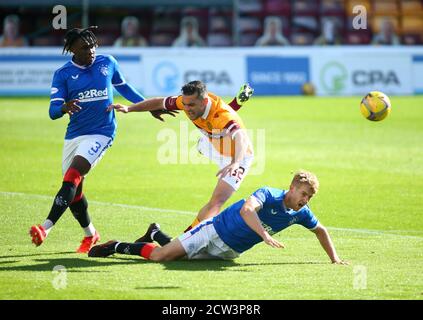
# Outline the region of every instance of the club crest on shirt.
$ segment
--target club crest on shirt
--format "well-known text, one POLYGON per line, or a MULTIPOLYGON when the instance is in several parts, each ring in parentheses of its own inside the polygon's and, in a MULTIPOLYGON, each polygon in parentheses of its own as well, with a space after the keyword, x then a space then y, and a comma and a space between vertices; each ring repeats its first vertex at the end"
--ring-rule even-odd
POLYGON ((105 76, 107 76, 109 72, 108 70, 108 66, 106 65, 101 65, 100 68, 100 72, 105 76))

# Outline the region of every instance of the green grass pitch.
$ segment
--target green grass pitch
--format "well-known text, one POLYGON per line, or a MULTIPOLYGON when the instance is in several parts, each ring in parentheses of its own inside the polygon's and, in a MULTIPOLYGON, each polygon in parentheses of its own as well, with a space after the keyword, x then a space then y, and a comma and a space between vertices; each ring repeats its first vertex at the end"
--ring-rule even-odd
MULTIPOLYGON (((0 105, 0 299, 419 299, 423 299, 423 275, 421 271, 423 260, 423 96, 410 97, 391 97, 393 108, 391 115, 382 122, 374 123, 363 118, 359 111, 360 97, 336 98, 308 97, 255 97, 239 112, 251 132, 257 155, 265 164, 263 173, 248 176, 228 204, 247 196, 262 185, 287 188, 293 172, 300 168, 316 172, 322 186, 309 205, 322 223, 328 227, 340 257, 350 262, 349 266, 332 265, 313 234, 300 226, 292 226, 275 237, 286 245, 286 249, 274 249, 261 243, 234 261, 180 261, 158 264, 135 257, 119 255, 104 259, 90 259, 86 256, 74 253, 84 234, 68 210, 41 247, 33 246, 27 233, 32 224, 43 222, 49 211, 53 197, 61 184, 61 153, 67 118, 51 121, 48 117, 48 98, 0 98, 0 105), (53 269, 62 265, 66 271, 59 273, 53 269)), ((104 241, 111 239, 133 241, 154 221, 159 222, 165 231, 176 236, 191 222, 197 210, 206 203, 216 183, 217 166, 213 164, 195 164, 182 158, 175 164, 160 164, 156 157, 165 143, 159 134, 174 132, 178 157, 185 146, 179 140, 187 126, 190 139, 188 152, 195 146, 195 129, 183 114, 160 123, 148 114, 139 114, 118 115, 118 133, 113 146, 86 179, 85 192, 90 202, 90 214, 104 241)))

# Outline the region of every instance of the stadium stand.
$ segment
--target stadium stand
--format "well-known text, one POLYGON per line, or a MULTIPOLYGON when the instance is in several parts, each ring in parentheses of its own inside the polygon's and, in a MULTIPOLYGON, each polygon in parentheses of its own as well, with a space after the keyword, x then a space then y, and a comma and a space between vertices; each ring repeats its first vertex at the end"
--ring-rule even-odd
MULTIPOLYGON (((324 21, 330 18, 335 20, 344 44, 355 45, 365 45, 370 44, 375 35, 380 32, 381 21, 389 19, 392 23, 401 43, 405 45, 423 45, 423 5, 421 0, 267 0, 220 1, 214 0, 197 2, 189 0, 189 5, 183 6, 181 1, 169 1, 167 6, 154 5, 155 1, 147 1, 150 5, 144 3, 137 6, 132 1, 130 6, 125 7, 125 0, 111 2, 106 6, 90 6, 89 23, 99 25, 98 37, 103 46, 112 45, 121 33, 120 26, 124 16, 136 16, 140 22, 140 33, 148 42, 150 46, 170 46, 179 35, 181 22, 184 17, 191 16, 198 20, 200 36, 206 40, 208 46, 254 46, 258 38, 263 34, 265 17, 276 16, 282 20, 284 36, 294 45, 312 45, 322 33, 324 21), (354 29, 351 24, 355 16, 352 9, 363 5, 367 10, 368 29, 354 29)), ((61 45, 61 32, 51 29, 51 6, 41 4, 34 6, 4 5, 0 4, 0 21, 10 14, 17 14, 21 19, 21 33, 26 36, 31 46, 54 46, 61 45)), ((82 24, 82 13, 80 7, 68 5, 68 24, 79 28, 82 24)), ((0 27, 3 32, 3 23, 0 27)))

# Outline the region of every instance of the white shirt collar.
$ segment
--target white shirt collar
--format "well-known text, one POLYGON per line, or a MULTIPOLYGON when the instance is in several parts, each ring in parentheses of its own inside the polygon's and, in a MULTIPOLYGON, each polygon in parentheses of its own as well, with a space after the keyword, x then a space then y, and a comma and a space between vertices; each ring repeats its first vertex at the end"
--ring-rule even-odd
POLYGON ((90 65, 86 66, 82 66, 74 62, 72 58, 71 60, 71 63, 75 66, 81 69, 85 69, 93 65, 96 59, 96 56, 95 56, 92 63, 90 65))
POLYGON ((207 119, 208 116, 211 108, 212 102, 209 97, 207 97, 208 103, 207 101, 207 105, 204 112, 202 116, 201 116, 204 120, 207 119))

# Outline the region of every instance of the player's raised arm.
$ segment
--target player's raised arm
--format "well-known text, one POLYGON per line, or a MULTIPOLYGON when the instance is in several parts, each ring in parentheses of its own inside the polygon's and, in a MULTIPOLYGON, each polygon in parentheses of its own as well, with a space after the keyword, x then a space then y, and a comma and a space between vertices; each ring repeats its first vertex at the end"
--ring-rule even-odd
POLYGON ((335 247, 327 230, 324 226, 319 223, 316 228, 310 231, 314 232, 324 250, 325 250, 327 254, 331 260, 332 263, 337 264, 348 265, 348 262, 341 260, 337 255, 335 247))
POLYGON ((240 167, 240 162, 244 159, 251 144, 250 140, 245 130, 238 127, 234 133, 230 133, 232 138, 235 142, 235 153, 230 164, 221 169, 217 172, 216 176, 220 176, 222 178, 228 175, 236 174, 236 172, 240 167))
POLYGON ((237 111, 246 103, 253 94, 254 93, 254 89, 247 83, 241 86, 239 91, 238 93, 228 105, 234 110, 237 111))
POLYGON ((143 112, 147 111, 164 110, 164 108, 163 101, 164 103, 164 98, 158 97, 156 98, 151 98, 134 104, 130 106, 128 106, 121 104, 112 104, 108 107, 107 111, 112 111, 110 110, 115 109, 116 111, 125 113, 132 112, 143 112))
POLYGON ((275 248, 284 248, 284 245, 276 240, 277 239, 272 238, 269 234, 263 227, 257 214, 257 211, 261 209, 261 204, 256 200, 254 196, 250 196, 244 204, 240 211, 240 214, 248 226, 254 231, 262 238, 265 243, 275 248))

